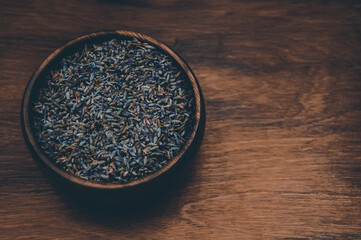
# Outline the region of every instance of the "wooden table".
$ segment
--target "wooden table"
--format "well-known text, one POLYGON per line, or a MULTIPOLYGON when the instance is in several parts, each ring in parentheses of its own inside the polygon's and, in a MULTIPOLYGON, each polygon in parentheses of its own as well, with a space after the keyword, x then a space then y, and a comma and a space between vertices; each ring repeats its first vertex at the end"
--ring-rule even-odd
POLYGON ((197 1, 123 0, 55 1, 2 1, 0 9, 0 239, 265 239, 361 239, 361 4, 357 1, 197 1), (66 42, 84 34, 106 29, 121 29, 141 32, 157 38, 175 49, 190 65, 198 78, 204 93, 207 112, 206 130, 203 143, 191 169, 168 194, 146 205, 127 208, 114 206, 106 208, 82 206, 54 187, 36 166, 24 142, 20 126, 20 105, 25 86, 33 71, 51 52, 66 42))

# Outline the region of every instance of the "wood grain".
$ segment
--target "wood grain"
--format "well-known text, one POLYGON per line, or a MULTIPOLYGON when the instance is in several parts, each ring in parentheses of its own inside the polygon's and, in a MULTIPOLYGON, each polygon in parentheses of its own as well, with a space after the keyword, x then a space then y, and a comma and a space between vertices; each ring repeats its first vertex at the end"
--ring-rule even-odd
POLYGON ((0 235, 2 239, 361 239, 361 234, 361 43, 361 4, 357 1, 254 1, 124 0, 55 1, 2 1, 0 9, 0 235), (203 143, 189 172, 171 191, 145 205, 121 206, 84 206, 51 185, 38 169, 23 140, 20 125, 20 104, 25 87, 33 71, 51 52, 68 41, 85 34, 108 29, 119 29, 141 32, 159 39, 174 49, 190 64, 202 87, 207 109, 207 122, 203 143))

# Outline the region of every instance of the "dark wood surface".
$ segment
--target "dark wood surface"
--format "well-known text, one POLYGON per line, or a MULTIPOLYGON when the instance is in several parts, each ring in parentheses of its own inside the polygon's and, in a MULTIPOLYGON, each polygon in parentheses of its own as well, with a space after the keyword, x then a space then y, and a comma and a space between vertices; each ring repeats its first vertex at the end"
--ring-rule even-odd
POLYGON ((1 1, 0 10, 0 239, 251 239, 361 239, 361 24, 361 4, 357 1, 179 1, 139 0, 55 1, 1 1), (91 206, 80 203, 53 186, 37 167, 24 142, 20 126, 20 105, 25 86, 36 67, 54 50, 66 42, 87 33, 109 29, 120 29, 141 32, 159 39, 177 51, 190 65, 200 82, 205 98, 207 113, 206 129, 203 143, 191 169, 177 185, 163 196, 142 204, 136 202, 131 206, 91 206))

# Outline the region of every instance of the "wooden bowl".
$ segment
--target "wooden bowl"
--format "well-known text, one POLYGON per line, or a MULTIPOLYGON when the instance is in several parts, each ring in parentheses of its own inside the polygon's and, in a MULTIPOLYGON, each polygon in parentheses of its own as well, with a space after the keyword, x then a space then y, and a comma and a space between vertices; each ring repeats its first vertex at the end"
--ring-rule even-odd
POLYGON ((31 77, 25 91, 22 104, 21 118, 23 134, 26 142, 38 165, 59 185, 81 196, 86 196, 91 199, 114 200, 130 200, 138 197, 152 194, 164 188, 178 178, 188 165, 193 156, 199 148, 203 136, 205 125, 205 109, 204 102, 201 90, 196 78, 190 68, 181 57, 168 47, 157 40, 142 34, 126 31, 104 31, 83 36, 69 42, 52 53, 38 68, 31 77), (103 42, 114 38, 119 39, 127 39, 136 38, 141 41, 147 42, 157 47, 166 54, 169 55, 188 78, 193 88, 196 108, 194 129, 184 147, 177 156, 170 160, 165 166, 151 174, 139 179, 126 183, 105 183, 87 180, 68 173, 57 166, 48 158, 36 141, 33 128, 31 123, 32 115, 32 101, 36 96, 37 91, 41 86, 49 72, 62 58, 75 52, 85 44, 103 42))

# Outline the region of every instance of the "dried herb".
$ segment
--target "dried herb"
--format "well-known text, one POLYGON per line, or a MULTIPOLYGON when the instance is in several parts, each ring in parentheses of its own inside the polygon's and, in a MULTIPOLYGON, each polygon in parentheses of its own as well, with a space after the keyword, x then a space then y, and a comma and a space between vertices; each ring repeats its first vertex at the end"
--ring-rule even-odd
POLYGON ((37 140, 44 152, 55 164, 69 173, 88 180, 104 182, 126 183, 150 174, 160 169, 182 150, 193 129, 195 108, 194 103, 194 94, 189 81, 178 66, 174 63, 170 57, 154 46, 136 39, 124 40, 113 40, 94 45, 85 45, 81 51, 64 58, 50 74, 44 87, 40 89, 36 99, 33 103, 34 117, 32 121, 37 140))

